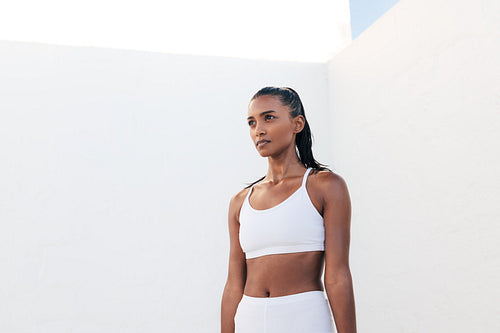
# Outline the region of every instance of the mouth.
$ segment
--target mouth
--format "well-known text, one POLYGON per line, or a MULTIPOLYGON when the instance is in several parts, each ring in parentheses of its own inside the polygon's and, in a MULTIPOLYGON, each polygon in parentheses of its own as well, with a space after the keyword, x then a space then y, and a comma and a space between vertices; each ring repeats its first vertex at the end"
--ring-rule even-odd
POLYGON ((265 140, 259 140, 256 144, 256 146, 261 146, 271 141, 265 140))

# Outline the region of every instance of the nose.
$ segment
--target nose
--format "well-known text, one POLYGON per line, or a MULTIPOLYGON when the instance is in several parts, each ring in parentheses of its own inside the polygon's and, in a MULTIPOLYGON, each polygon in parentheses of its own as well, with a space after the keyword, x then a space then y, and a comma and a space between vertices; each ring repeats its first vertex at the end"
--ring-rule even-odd
POLYGON ((259 136, 265 134, 265 128, 261 125, 257 125, 255 131, 256 136, 259 136))

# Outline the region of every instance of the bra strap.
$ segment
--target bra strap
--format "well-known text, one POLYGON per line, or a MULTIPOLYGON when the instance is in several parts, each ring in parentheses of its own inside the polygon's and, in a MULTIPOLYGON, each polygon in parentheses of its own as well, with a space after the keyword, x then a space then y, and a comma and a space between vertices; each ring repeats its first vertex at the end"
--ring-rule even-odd
POLYGON ((248 192, 247 193, 245 200, 246 201, 250 202, 249 201, 249 197, 252 191, 254 186, 262 181, 261 179, 260 181, 254 184, 250 187, 248 192))
POLYGON ((248 190, 245 200, 245 201, 249 201, 249 197, 252 191, 255 184, 253 185, 249 188, 249 192, 248 190))
POLYGON ((307 177, 309 173, 312 168, 310 166, 305 172, 304 177, 303 175, 302 187, 304 187, 306 183, 307 179, 307 177))

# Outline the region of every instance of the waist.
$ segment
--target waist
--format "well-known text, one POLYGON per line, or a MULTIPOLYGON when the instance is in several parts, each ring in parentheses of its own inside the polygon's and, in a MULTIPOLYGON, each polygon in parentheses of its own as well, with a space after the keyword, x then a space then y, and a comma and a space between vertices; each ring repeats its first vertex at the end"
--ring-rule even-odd
POLYGON ((306 252, 268 255, 246 260, 247 272, 244 294, 256 297, 271 297, 297 293, 302 291, 319 290, 323 290, 321 279, 323 269, 324 255, 324 251, 311 251, 306 252))
POLYGON ((263 304, 261 303, 270 304, 283 304, 300 301, 307 300, 320 299, 322 300, 327 298, 323 290, 312 290, 296 293, 279 296, 269 297, 261 297, 251 296, 243 294, 242 298, 245 302, 263 304))

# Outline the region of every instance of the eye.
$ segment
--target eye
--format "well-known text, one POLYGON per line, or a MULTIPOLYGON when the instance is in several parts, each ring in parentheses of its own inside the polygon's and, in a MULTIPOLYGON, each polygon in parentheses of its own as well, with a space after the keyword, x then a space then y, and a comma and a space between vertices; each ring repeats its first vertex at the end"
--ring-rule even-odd
POLYGON ((264 116, 266 117, 265 119, 270 119, 268 118, 267 117, 270 117, 275 118, 275 116, 268 114, 264 116))
POLYGON ((251 119, 248 123, 249 126, 251 126, 254 121, 252 120, 251 119))

